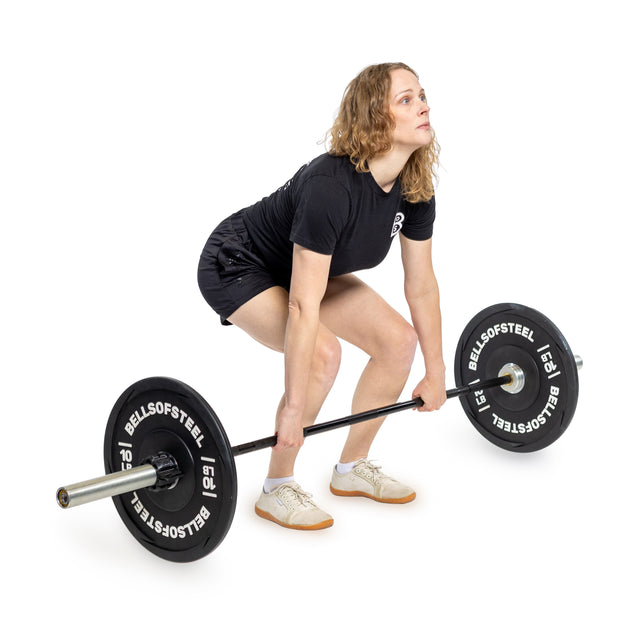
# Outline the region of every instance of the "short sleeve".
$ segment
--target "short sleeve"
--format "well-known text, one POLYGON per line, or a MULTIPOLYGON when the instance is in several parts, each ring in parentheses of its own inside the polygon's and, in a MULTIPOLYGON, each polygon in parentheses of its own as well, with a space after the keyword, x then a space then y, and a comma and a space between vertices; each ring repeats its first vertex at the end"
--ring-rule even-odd
POLYGON ((428 202, 410 203, 403 201, 402 206, 405 218, 402 226, 401 233, 410 240, 427 240, 432 237, 436 211, 435 196, 433 196, 428 202))
POLYGON ((291 241, 313 251, 327 255, 333 254, 334 250, 348 219, 350 207, 350 198, 345 188, 334 178, 327 176, 312 176, 301 185, 293 220, 290 236, 291 241))

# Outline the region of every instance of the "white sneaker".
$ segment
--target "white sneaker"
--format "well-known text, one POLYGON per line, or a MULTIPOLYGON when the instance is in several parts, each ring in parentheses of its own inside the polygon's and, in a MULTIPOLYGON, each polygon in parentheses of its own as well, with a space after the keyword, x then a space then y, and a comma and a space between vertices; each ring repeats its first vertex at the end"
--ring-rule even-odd
POLYGON ((415 499, 416 493, 412 488, 399 482, 383 473, 380 466, 364 458, 357 461, 353 469, 345 474, 339 474, 334 466, 330 487, 331 492, 338 496, 360 496, 369 498, 379 502, 401 504, 407 503, 415 499))
POLYGON ((263 490, 255 505, 255 511, 257 515, 284 527, 299 530, 315 530, 327 528, 333 525, 334 521, 330 515, 319 508, 311 499, 311 494, 304 492, 296 482, 285 482, 268 493, 263 490))

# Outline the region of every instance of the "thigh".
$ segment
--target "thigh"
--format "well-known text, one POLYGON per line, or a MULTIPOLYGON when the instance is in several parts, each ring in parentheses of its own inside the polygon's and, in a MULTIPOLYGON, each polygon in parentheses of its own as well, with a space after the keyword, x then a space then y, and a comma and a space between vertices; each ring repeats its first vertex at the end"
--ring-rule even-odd
POLYGON ((350 274, 331 279, 321 305, 320 321, 337 336, 356 346, 372 356, 384 349, 399 335, 414 334, 412 326, 374 290, 354 275, 350 274))
POLYGON ((248 334, 262 344, 278 352, 283 352, 286 327, 288 316, 288 304, 289 294, 283 287, 275 286, 260 293, 242 305, 233 313, 229 316, 228 321, 248 334))
MULTIPOLYGON (((262 292, 251 299, 229 316, 229 322, 244 331, 258 342, 280 353, 284 352, 286 328, 289 314, 289 293, 282 287, 276 286, 262 292)), ((335 336, 321 321, 318 328, 318 345, 324 345, 337 343, 335 336)))

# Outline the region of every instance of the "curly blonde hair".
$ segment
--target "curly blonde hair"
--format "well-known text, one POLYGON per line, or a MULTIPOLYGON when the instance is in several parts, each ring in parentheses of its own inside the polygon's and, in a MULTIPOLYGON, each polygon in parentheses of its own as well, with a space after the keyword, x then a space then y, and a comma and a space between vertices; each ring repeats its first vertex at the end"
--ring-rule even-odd
MULTIPOLYGON (((358 172, 369 172, 368 161, 378 154, 391 150, 395 123, 389 107, 390 102, 391 72, 396 69, 405 69, 418 77, 416 73, 404 63, 383 63, 365 68, 350 83, 345 90, 336 119, 327 136, 329 140, 329 154, 337 156, 348 156, 358 172)), ((439 165, 439 157, 440 147, 432 129, 432 139, 429 145, 420 148, 411 155, 399 176, 404 198, 410 203, 429 201, 434 196, 434 183, 437 178, 436 169, 439 165)))

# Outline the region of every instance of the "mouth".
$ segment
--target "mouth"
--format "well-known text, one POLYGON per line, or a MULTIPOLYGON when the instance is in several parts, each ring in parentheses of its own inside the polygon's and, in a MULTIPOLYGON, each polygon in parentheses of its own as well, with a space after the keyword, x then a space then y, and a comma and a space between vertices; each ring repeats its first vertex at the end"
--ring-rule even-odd
POLYGON ((428 122, 422 124, 417 127, 418 129, 429 130, 430 128, 430 123, 428 122))

